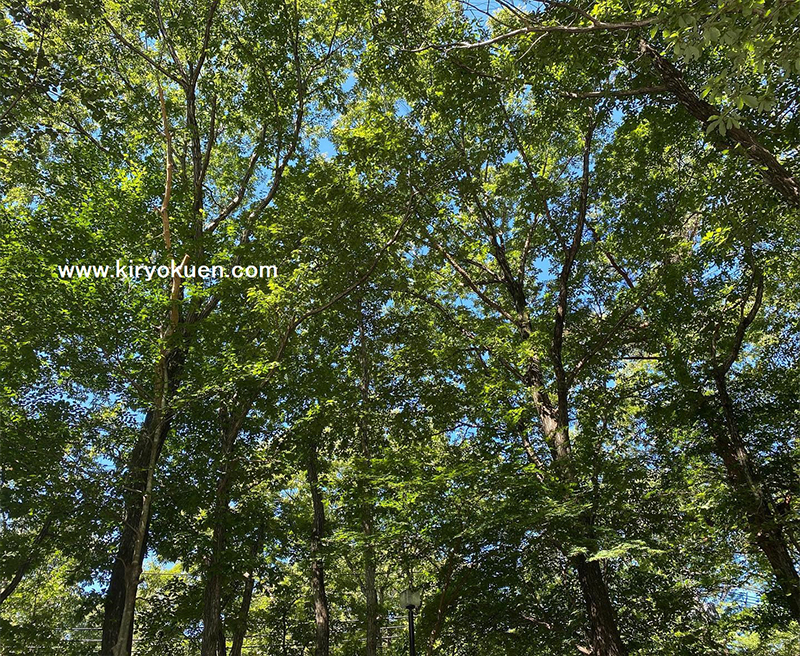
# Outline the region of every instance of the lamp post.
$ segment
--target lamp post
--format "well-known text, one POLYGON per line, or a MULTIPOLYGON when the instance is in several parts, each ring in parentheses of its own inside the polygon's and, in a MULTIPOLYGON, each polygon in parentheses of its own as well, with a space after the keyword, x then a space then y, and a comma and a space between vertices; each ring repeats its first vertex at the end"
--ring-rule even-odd
POLYGON ((421 600, 420 591, 409 587, 400 594, 400 605, 408 611, 409 634, 409 652, 410 656, 416 656, 414 626, 414 611, 420 607, 421 600))

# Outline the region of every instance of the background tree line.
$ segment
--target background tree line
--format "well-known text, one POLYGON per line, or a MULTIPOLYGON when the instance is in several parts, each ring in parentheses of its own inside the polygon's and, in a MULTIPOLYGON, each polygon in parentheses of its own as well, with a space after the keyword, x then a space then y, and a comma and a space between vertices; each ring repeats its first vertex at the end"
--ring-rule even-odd
POLYGON ((5 1, 0 31, 0 300, 0 654, 400 655, 408 648, 397 593, 410 585, 422 589, 417 648, 426 655, 800 654, 800 411, 798 279, 800 4, 783 0, 524 2, 301 0, 5 1), (276 265, 279 276, 266 279, 58 279, 57 264, 108 264, 117 260, 151 264, 276 265))

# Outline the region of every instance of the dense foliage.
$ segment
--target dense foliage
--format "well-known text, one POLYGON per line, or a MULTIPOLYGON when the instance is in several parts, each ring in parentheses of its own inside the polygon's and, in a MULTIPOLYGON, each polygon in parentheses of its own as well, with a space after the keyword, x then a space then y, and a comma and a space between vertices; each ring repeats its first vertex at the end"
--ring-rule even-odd
POLYGON ((400 655, 410 648, 401 590, 417 588, 416 649, 428 655, 800 655, 800 177, 800 3, 784 0, 598 0, 473 3, 462 0, 7 0, 0 27, 0 653, 121 656, 400 655))

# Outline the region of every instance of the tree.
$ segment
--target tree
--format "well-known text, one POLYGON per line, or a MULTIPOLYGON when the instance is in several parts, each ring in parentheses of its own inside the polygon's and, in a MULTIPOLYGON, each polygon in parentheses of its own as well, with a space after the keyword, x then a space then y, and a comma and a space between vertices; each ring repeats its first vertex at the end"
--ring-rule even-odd
POLYGON ((251 654, 400 655, 407 646, 397 594, 410 584, 423 590, 416 631, 421 652, 457 655, 793 654, 798 616, 797 279, 797 7, 791 3, 499 2, 480 6, 454 0, 380 4, 336 1, 98 3, 12 2, 0 27, 0 193, 0 549, 0 654, 45 650, 79 654, 98 643, 102 654, 251 654))

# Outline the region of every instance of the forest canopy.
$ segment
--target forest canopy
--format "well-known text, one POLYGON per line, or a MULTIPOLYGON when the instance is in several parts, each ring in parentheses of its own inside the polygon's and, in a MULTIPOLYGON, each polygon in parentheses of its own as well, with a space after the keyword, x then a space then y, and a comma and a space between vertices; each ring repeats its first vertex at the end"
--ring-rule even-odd
POLYGON ((800 3, 790 0, 3 0, 0 47, 0 655, 129 656, 568 656, 800 656, 800 3))

